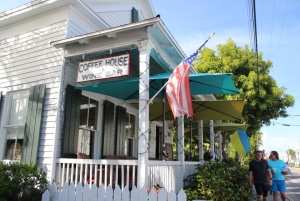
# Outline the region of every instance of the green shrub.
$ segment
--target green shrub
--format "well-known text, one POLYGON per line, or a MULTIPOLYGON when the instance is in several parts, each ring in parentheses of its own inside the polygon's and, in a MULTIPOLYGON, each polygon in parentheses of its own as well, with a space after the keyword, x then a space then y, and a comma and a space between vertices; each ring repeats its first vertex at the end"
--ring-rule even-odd
POLYGON ((40 201, 44 192, 47 188, 48 182, 46 178, 46 173, 42 169, 38 170, 37 164, 21 164, 17 163, 11 164, 7 164, 0 162, 0 201, 40 201))
POLYGON ((197 200, 201 199, 205 200, 222 201, 250 201, 253 197, 252 191, 249 187, 248 182, 248 168, 243 167, 236 161, 232 159, 228 159, 221 162, 208 162, 203 165, 198 165, 197 168, 198 172, 194 174, 189 176, 184 180, 187 184, 184 191, 187 195, 188 200, 197 200))

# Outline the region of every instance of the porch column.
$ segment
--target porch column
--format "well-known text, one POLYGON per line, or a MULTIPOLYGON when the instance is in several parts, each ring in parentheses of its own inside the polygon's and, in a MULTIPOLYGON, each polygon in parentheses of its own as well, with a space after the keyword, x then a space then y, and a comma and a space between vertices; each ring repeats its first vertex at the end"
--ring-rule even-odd
POLYGON ((214 136, 214 122, 213 120, 209 120, 210 128, 210 142, 211 156, 213 156, 212 160, 214 161, 215 160, 215 156, 214 158, 215 154, 214 145, 214 139, 215 141, 214 136))
MULTIPOLYGON (((185 177, 185 158, 184 141, 184 116, 182 116, 177 118, 177 161, 181 161, 182 167, 182 181, 185 177)), ((180 187, 183 188, 183 187, 184 186, 180 187)))
POLYGON ((199 161, 202 161, 204 159, 203 156, 203 120, 199 120, 201 121, 198 121, 198 138, 199 154, 199 161))
POLYGON ((148 40, 144 40, 139 42, 139 68, 140 72, 139 93, 139 126, 138 131, 139 129, 138 140, 138 165, 137 184, 137 188, 140 189, 143 187, 147 188, 148 182, 148 164, 149 132, 149 107, 148 103, 149 99, 149 76, 150 68, 149 61, 151 48, 148 40))
POLYGON ((218 158, 221 162, 222 158, 222 145, 223 137, 221 131, 218 131, 218 158))

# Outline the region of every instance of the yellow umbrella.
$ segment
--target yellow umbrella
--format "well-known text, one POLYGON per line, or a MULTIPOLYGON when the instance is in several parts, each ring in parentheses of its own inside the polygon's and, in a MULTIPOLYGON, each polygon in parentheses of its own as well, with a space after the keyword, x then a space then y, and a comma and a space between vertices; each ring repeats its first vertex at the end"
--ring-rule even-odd
MULTIPOLYGON (((210 100, 208 101, 194 101, 192 102, 194 114, 194 119, 199 120, 240 120, 242 117, 242 112, 244 105, 244 100, 210 100)), ((162 109, 163 105, 161 102, 155 102, 149 105, 149 121, 162 121, 163 119, 162 109)), ((167 100, 165 106, 165 120, 174 120, 173 115, 167 100)), ((138 109, 138 103, 130 103, 135 107, 138 109)))
MULTIPOLYGON (((231 123, 221 122, 219 123, 215 122, 214 125, 214 130, 215 132, 220 131, 232 131, 241 130, 245 130, 250 126, 249 124, 245 124, 231 123)), ((205 131, 209 131, 210 128, 208 123, 204 123, 203 126, 203 130, 205 131)), ((184 131, 185 133, 190 132, 191 129, 190 128, 185 128, 184 131)), ((197 127, 194 123, 193 125, 195 125, 192 129, 193 130, 197 128, 198 126, 197 127)))

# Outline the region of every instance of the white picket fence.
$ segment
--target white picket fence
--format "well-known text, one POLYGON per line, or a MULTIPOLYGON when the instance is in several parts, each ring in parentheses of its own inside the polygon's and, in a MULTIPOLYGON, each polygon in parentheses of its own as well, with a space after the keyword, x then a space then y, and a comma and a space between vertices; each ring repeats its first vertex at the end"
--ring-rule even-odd
POLYGON ((65 182, 61 190, 62 191, 58 190, 56 183, 49 185, 48 190, 45 191, 42 197, 42 201, 187 201, 185 192, 181 189, 177 195, 172 189, 168 194, 163 188, 157 193, 154 188, 148 193, 146 189, 142 188, 140 191, 134 186, 130 192, 127 185, 122 191, 118 185, 114 190, 111 185, 107 186, 106 188, 102 185, 98 188, 95 184, 91 185, 85 184, 83 187, 82 183, 78 183, 75 188, 74 183, 69 184, 65 182))

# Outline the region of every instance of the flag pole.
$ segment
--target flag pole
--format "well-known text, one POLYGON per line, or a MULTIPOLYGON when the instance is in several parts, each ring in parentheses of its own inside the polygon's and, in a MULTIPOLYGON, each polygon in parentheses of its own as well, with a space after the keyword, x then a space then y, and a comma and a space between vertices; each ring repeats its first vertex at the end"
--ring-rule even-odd
MULTIPOLYGON (((153 101, 156 97, 167 85, 169 81, 169 79, 158 92, 149 100, 148 105, 149 103, 152 104, 153 102, 153 101)), ((198 53, 208 41, 215 33, 216 32, 212 32, 205 42, 200 46, 194 54, 196 56, 198 53)))

